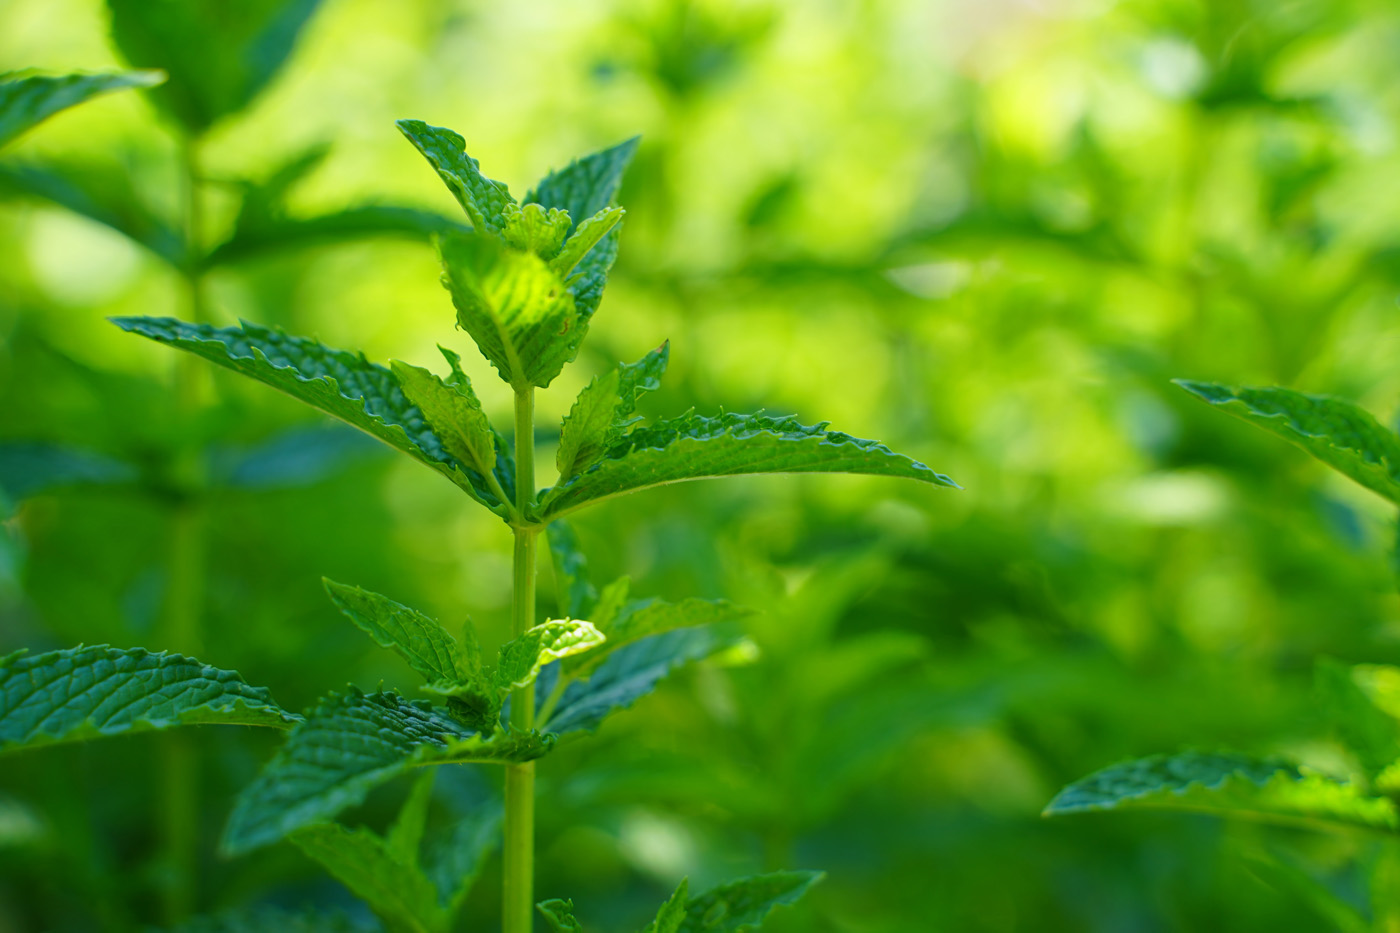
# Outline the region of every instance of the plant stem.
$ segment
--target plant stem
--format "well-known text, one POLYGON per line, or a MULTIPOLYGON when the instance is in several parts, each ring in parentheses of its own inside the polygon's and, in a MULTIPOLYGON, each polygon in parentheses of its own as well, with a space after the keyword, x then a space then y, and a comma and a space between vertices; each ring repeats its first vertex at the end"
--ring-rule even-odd
MULTIPOLYGON (((171 515, 166 602, 164 609, 164 644, 171 650, 202 657, 202 615, 205 585, 205 527, 202 488, 205 480, 202 450, 197 441, 185 443, 173 453, 171 478, 178 499, 171 515)), ((200 804, 198 760, 191 735, 173 731, 164 742, 160 805, 166 880, 162 893, 162 908, 165 921, 172 925, 185 919, 195 908, 200 804)), ((190 319, 201 323, 207 318, 203 279, 201 177, 195 141, 187 138, 181 147, 185 192, 185 254, 182 274, 190 319)), ((184 437, 198 437, 191 424, 205 404, 208 382, 205 370, 198 359, 181 354, 174 361, 175 406, 184 437)))
MULTIPOLYGON (((507 765, 505 771, 504 879, 502 909, 503 933, 531 933, 533 924, 534 794, 534 762, 507 765)), ((516 522, 514 526, 513 597, 512 637, 518 637, 534 625, 535 601, 536 547, 540 526, 528 520, 535 488, 534 469, 534 388, 529 386, 515 390, 516 522)), ((510 724, 513 730, 528 731, 535 726, 535 692, 532 684, 512 692, 510 724)))

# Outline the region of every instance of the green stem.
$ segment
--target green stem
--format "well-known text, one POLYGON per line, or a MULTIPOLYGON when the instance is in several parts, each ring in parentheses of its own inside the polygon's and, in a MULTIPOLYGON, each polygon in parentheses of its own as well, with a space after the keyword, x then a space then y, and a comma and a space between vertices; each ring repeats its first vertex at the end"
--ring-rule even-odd
MULTIPOLYGON (((533 925, 534 821, 534 762, 507 765, 505 771, 504 880, 502 909, 503 933, 531 933, 533 925)), ((515 390, 516 512, 513 572, 513 637, 519 637, 534 624, 537 537, 541 526, 528 522, 534 491, 534 388, 529 386, 515 390)), ((535 694, 532 685, 514 690, 511 699, 511 729, 527 732, 535 726, 535 694)))

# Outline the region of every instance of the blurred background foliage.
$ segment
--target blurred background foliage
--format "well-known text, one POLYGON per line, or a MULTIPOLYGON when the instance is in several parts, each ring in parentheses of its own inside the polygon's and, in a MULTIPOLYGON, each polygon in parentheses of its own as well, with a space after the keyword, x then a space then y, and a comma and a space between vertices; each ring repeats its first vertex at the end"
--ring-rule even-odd
MULTIPOLYGON (((766 408, 886 441, 958 479, 962 493, 867 477, 772 478, 681 486, 611 503, 574 523, 598 580, 630 574, 634 595, 730 597, 764 611, 750 624, 755 656, 691 669, 583 742, 541 763, 540 897, 571 896, 600 931, 636 929, 683 874, 698 888, 764 867, 824 868, 829 878, 773 928, 817 932, 1331 930, 1298 878, 1311 877, 1356 900, 1396 856, 1375 842, 1169 816, 1041 821, 1039 810, 1063 783, 1123 757, 1188 747, 1283 753, 1342 775, 1350 768, 1312 704, 1314 659, 1400 662, 1400 621, 1385 508, 1307 458, 1188 399, 1170 377, 1289 386, 1351 397, 1388 416, 1400 387, 1399 9, 1373 0, 885 0, 796 3, 652 0, 492 4, 462 0, 260 0, 254 40, 199 3, 1 0, 0 70, 166 66, 172 81, 148 96, 115 94, 55 118, 0 153, 0 473, 7 517, 0 540, 0 652, 102 642, 184 650, 266 686, 292 709, 345 684, 411 686, 407 668, 344 624, 320 591, 323 573, 505 637, 510 586, 508 530, 415 463, 399 462, 261 386, 203 370, 178 378, 170 354, 106 324, 109 314, 189 314, 183 168, 197 150, 210 266, 200 313, 220 325, 244 318, 434 367, 437 341, 461 351, 496 423, 508 423, 509 393, 452 324, 426 231, 462 218, 391 121, 406 116, 456 128, 487 173, 522 191, 550 167, 640 132, 644 142, 620 198, 628 210, 621 257, 585 353, 540 399, 540 423, 554 425, 592 374, 671 339, 673 368, 648 412, 766 408), (195 627, 166 620, 189 508, 199 509, 195 627), (160 28, 111 29, 141 12, 160 28)), ((0 766, 0 931, 138 930, 159 923, 177 884, 193 909, 363 908, 288 845, 230 863, 212 852, 233 793, 253 776, 277 737, 209 728, 186 738, 198 785, 191 865, 164 856, 163 736, 15 755, 0 766)), ((491 795, 488 776, 463 769, 437 788, 441 820, 491 795)), ((488 868, 460 928, 494 924, 497 878, 488 868)), ((354 817, 380 826, 407 790, 393 786, 354 817)))

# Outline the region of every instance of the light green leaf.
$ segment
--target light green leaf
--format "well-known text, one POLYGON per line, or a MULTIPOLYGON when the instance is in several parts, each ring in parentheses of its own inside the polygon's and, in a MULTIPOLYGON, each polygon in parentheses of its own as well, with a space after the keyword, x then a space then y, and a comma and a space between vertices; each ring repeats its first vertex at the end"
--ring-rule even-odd
POLYGON ((553 620, 533 627, 501 647, 495 676, 498 689, 506 691, 527 686, 535 681, 541 668, 548 663, 583 652, 603 643, 604 637, 591 623, 579 620, 553 620))
POLYGON ((563 665, 564 672, 578 676, 586 676, 604 662, 609 655, 623 647, 647 637, 679 629, 720 623, 743 618, 754 614, 753 610, 722 600, 688 598, 677 603, 656 599, 633 602, 622 608, 615 618, 599 613, 599 627, 606 639, 603 644, 566 660, 563 665))
POLYGON ((662 678, 685 664, 705 658, 741 642, 740 635, 711 627, 681 629, 644 639, 612 653, 586 681, 576 681, 569 684, 541 729, 559 735, 578 730, 593 731, 613 712, 630 706, 639 698, 651 692, 662 678))
POLYGON ((481 476, 493 476, 496 465, 496 448, 495 433, 465 374, 449 385, 426 369, 398 361, 392 361, 392 370, 408 398, 420 411, 449 454, 461 462, 471 465, 481 476))
POLYGON ((379 837, 364 828, 350 829, 335 823, 318 823, 296 830, 289 839, 308 856, 321 864, 333 876, 369 905, 384 922, 390 933, 440 933, 448 928, 450 919, 439 904, 436 889, 430 880, 412 864, 406 862, 379 837))
POLYGON ((190 725, 223 724, 290 728, 300 718, 276 706, 267 689, 251 687, 236 672, 217 669, 180 655, 91 645, 36 655, 21 652, 0 658, 0 752, 190 725))
POLYGON ((615 442, 615 420, 619 402, 618 391, 620 370, 614 369, 593 378, 580 393, 570 411, 562 423, 556 462, 561 481, 569 479, 602 457, 610 444, 615 442))
POLYGON ((1397 774, 1386 774, 1388 768, 1400 762, 1400 723, 1376 703, 1368 689, 1375 667, 1360 668, 1328 658, 1320 658, 1316 664, 1316 682, 1323 709, 1339 736, 1355 754, 1372 787, 1387 793, 1399 788, 1377 785, 1378 779, 1394 780, 1397 774))
MULTIPOLYGON (((170 318, 112 318, 120 328, 192 353, 281 390, 381 440, 443 474, 480 503, 499 513, 504 508, 481 474, 448 453, 387 368, 371 363, 360 354, 328 348, 311 339, 288 336, 280 331, 246 323, 240 328, 217 329, 208 325, 184 323, 170 318)), ((497 476, 509 496, 513 483, 513 464, 498 464, 497 476)))
POLYGON ((557 933, 582 933, 583 928, 576 919, 573 912, 573 904, 571 900, 554 899, 536 904, 537 908, 549 924, 551 929, 557 933))
POLYGON ((464 674, 456 641, 441 624, 417 611, 378 594, 323 578, 323 583, 332 601, 341 612, 380 646, 393 650, 406 660, 413 669, 431 683, 437 681, 459 682, 464 674))
POLYGON ((499 732, 488 739, 473 733, 422 702, 409 702, 395 693, 365 694, 352 687, 347 694, 329 694, 289 735, 287 741, 255 781, 241 793, 224 834, 222 846, 228 854, 239 854, 270 843, 303 826, 331 819, 343 809, 361 803, 371 789, 415 766, 464 762, 519 762, 533 760, 548 752, 553 738, 534 733, 499 732))
POLYGON ((1358 827, 1392 833, 1400 828, 1400 816, 1392 799, 1365 794, 1356 786, 1274 759, 1262 759, 1236 754, 1187 753, 1173 756, 1155 756, 1111 766, 1063 789, 1043 811, 1047 816, 1115 809, 1161 809, 1211 813, 1271 822, 1326 827, 1358 827))
POLYGON ((431 164, 462 206, 479 232, 501 233, 504 227, 503 211, 515 203, 506 185, 488 178, 479 171, 478 162, 464 152, 465 140, 453 130, 432 126, 417 120, 398 120, 395 125, 431 164))
POLYGON ((152 94, 154 100, 195 135, 200 135, 222 117, 241 111, 270 83, 288 59, 300 33, 319 5, 319 0, 240 0, 236 4, 223 0, 108 0, 113 38, 126 60, 135 66, 163 68, 172 79, 152 94))
MULTIPOLYGON (((611 207, 602 210, 581 222, 575 231, 557 252, 550 260, 550 268, 562 278, 568 278, 588 253, 620 223, 625 211, 619 207, 611 207)), ((527 205, 527 209, 533 207, 538 205, 527 205)))
MULTIPOLYGON (((546 260, 553 260, 559 253, 573 224, 566 211, 545 208, 538 204, 527 204, 522 207, 510 203, 503 210, 503 240, 515 249, 532 252, 546 260)), ((550 264, 562 278, 566 277, 570 268, 559 269, 550 264)))
POLYGON ((825 422, 814 426, 802 425, 793 418, 776 418, 761 414, 725 414, 715 417, 688 415, 636 429, 613 445, 593 467, 549 489, 541 498, 541 516, 546 522, 607 498, 658 485, 696 479, 763 473, 857 473, 910 478, 940 486, 957 487, 951 479, 875 441, 858 439, 844 433, 827 431, 825 422))
POLYGON ((686 919, 689 896, 688 879, 682 879, 672 896, 662 905, 656 917, 642 933, 677 933, 686 919))
POLYGON ((676 929, 678 933, 738 933, 759 928, 775 907, 793 904, 824 876, 822 872, 800 871, 786 871, 755 876, 722 885, 690 901, 687 905, 684 920, 676 929))
POLYGON ((669 360, 669 340, 636 362, 619 366, 618 406, 616 414, 619 426, 627 426, 633 422, 637 399, 646 392, 656 391, 667 368, 669 360))
POLYGON ((505 381, 516 387, 548 385, 577 351, 566 338, 577 319, 573 297, 544 260, 532 253, 514 250, 494 238, 478 234, 445 234, 438 241, 445 272, 443 280, 452 297, 459 322, 505 381))
POLYGON ((54 114, 105 93, 121 89, 156 86, 166 78, 160 71, 133 71, 103 74, 74 74, 59 76, 47 76, 26 72, 0 73, 0 148, 54 114))
POLYGON ((586 557, 579 547, 573 530, 566 522, 559 520, 550 524, 546 531, 554 570, 556 591, 561 615, 569 618, 588 617, 598 597, 597 591, 589 579, 586 557))
POLYGON ((1208 402, 1292 442, 1312 455, 1355 481, 1395 503, 1400 503, 1400 436, 1382 426, 1370 413, 1351 402, 1333 397, 1306 394, 1282 388, 1235 388, 1211 383, 1176 380, 1178 385, 1208 402))

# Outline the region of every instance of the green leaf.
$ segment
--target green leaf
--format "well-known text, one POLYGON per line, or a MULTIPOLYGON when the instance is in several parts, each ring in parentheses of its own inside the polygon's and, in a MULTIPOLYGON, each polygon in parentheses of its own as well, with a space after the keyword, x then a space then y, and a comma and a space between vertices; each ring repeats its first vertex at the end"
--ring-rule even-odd
POLYGON ((604 457, 608 449, 619 442, 625 429, 633 423, 637 399, 643 392, 656 390, 669 360, 669 343, 665 343, 636 363, 622 365, 593 379, 582 391, 562 424, 556 463, 562 481, 573 477, 604 457))
POLYGON ((438 933, 447 929, 450 919, 438 903, 437 892, 431 881, 412 864, 405 861, 379 837, 364 828, 350 829, 335 823, 318 823, 298 829, 289 839, 308 856, 321 864, 333 876, 369 905, 392 933, 438 933))
POLYGON ((231 237, 213 250, 207 260, 210 265, 223 265, 283 255, 290 251, 380 237, 394 237, 412 240, 427 241, 437 234, 466 228, 434 212, 390 205, 366 204, 311 217, 276 216, 264 218, 241 218, 231 237))
MULTIPOLYGON (((573 222, 566 212, 556 209, 546 209, 537 204, 527 204, 522 207, 512 203, 505 206, 502 216, 503 222, 502 236, 506 243, 518 250, 529 251, 548 261, 558 256, 573 222)), ((554 270, 563 277, 567 275, 571 265, 567 268, 554 270)))
MULTIPOLYGON (((1400 761, 1400 723, 1373 700, 1366 683, 1375 668, 1359 668, 1328 658, 1321 658, 1316 665, 1316 683, 1323 707, 1341 739, 1356 755, 1368 779, 1375 788, 1377 780, 1393 765, 1400 761)), ((1388 793, 1397 788, 1381 785, 1378 789, 1388 793)))
POLYGON ((688 598, 677 603, 656 599, 650 599, 627 604, 613 617, 600 614, 598 625, 606 640, 600 645, 566 660, 563 665, 564 673, 585 676, 605 661, 608 656, 621 648, 651 636, 679 629, 716 624, 752 616, 754 611, 727 601, 688 598))
POLYGON ((55 488, 123 486, 133 484, 139 477, 137 470, 129 464, 89 451, 50 444, 20 443, 0 443, 0 491, 12 502, 55 488))
POLYGON ((1209 813, 1271 822, 1327 827, 1349 826, 1389 832, 1400 830, 1400 817, 1392 800, 1366 794, 1356 786, 1274 759, 1262 759, 1236 754, 1193 753, 1157 756, 1113 765, 1063 789, 1048 805, 1043 814, 1051 816, 1111 809, 1161 809, 1209 813))
POLYGON ((196 917, 172 929, 169 933, 268 933, 272 931, 279 933, 371 933, 367 929, 340 912, 308 911, 290 912, 268 907, 255 907, 225 911, 213 917, 196 917))
POLYGON ((495 433, 478 399, 465 376, 449 385, 428 370, 395 360, 390 366, 408 398, 420 411, 449 454, 472 467, 482 476, 493 476, 496 466, 496 444, 495 433))
POLYGON ((515 202, 506 185, 488 178, 479 171, 478 162, 464 152, 465 139, 450 129, 432 126, 418 120, 397 120, 396 126, 430 163, 467 213, 477 231, 500 234, 505 227, 504 210, 515 202))
POLYGON ((416 867, 419 863, 419 856, 432 798, 432 792, 437 770, 430 768, 415 778, 409 793, 397 816, 391 825, 385 838, 386 847, 402 863, 416 867))
POLYGON ((720 886, 690 901, 687 905, 684 920, 676 929, 678 933, 738 933, 759 928, 774 908, 793 904, 824 876, 822 872, 788 871, 754 876, 720 886))
POLYGON ((524 687, 534 682, 541 668, 550 662, 587 651, 603 643, 604 637, 591 623, 579 620, 553 620, 533 627, 501 647, 495 678, 498 689, 507 692, 512 689, 524 687))
POLYGON ((24 72, 0 73, 0 148, 52 115, 102 94, 121 89, 156 86, 165 80, 165 76, 158 71, 135 71, 103 74, 74 74, 59 76, 47 76, 24 72))
POLYGON ((688 879, 682 879, 672 896, 662 905, 656 917, 642 933, 678 933, 686 918, 689 899, 688 888, 688 879))
POLYGON ((456 915, 487 863, 488 857, 501 844, 503 812, 497 801, 492 806, 478 807, 465 814, 457 815, 450 830, 431 851, 427 870, 438 889, 440 901, 451 915, 456 915))
POLYGON ((660 388, 660 381, 666 370, 669 362, 669 340, 634 363, 619 366, 618 404, 616 415, 620 427, 632 423, 638 397, 646 392, 655 391, 660 388))
POLYGON ((155 101, 194 135, 200 135, 222 117, 241 111, 272 81, 290 55, 300 33, 319 5, 319 0, 240 0, 236 4, 220 0, 108 0, 113 38, 124 57, 133 65, 165 69, 172 80, 152 94, 155 101))
MULTIPOLYGON (((499 513, 504 507, 481 474, 449 454, 387 368, 369 362, 363 355, 328 348, 311 339, 289 336, 279 331, 244 322, 243 327, 218 329, 204 324, 189 324, 169 318, 124 317, 111 319, 121 328, 192 353, 281 390, 373 436, 442 473, 481 504, 499 513)), ((513 481, 513 464, 499 463, 497 474, 509 496, 513 481)))
POLYGON ((331 819, 343 809, 361 803, 371 789, 415 766, 464 762, 521 762, 536 759, 549 751, 553 738, 534 733, 499 732, 488 739, 468 731, 424 702, 409 702, 395 693, 365 694, 352 687, 348 693, 327 695, 289 735, 287 741, 254 782, 241 793, 224 834, 223 847, 228 854, 239 854, 272 842, 303 826, 331 819))
MULTIPOLYGON (((739 635, 708 627, 681 629, 644 639, 612 653, 587 680, 570 683, 541 729, 559 735, 578 730, 594 731, 612 712, 631 706, 636 700, 652 691, 660 680, 677 668, 734 646, 742 639, 739 635)), ((546 693, 553 688, 542 679, 541 687, 546 693)))
POLYGON ((190 725, 219 724, 289 727, 300 718, 277 707, 266 689, 251 687, 236 672, 212 668, 188 657, 139 649, 116 649, 103 646, 88 646, 35 655, 20 652, 0 659, 0 752, 190 725))
POLYGON ((951 479, 877 442, 826 430, 826 423, 806 427, 792 418, 776 418, 761 414, 725 414, 715 417, 688 415, 634 430, 608 449, 603 458, 589 469, 549 489, 540 500, 542 518, 547 522, 599 501, 649 487, 688 480, 749 474, 818 472, 874 474, 915 479, 939 486, 958 488, 951 479))
POLYGON ((1395 503, 1400 503, 1400 436, 1382 426, 1371 414, 1353 403, 1332 397, 1306 394, 1282 388, 1235 388, 1211 383, 1176 380, 1178 385, 1208 402, 1292 442, 1312 455, 1355 481, 1395 503))
POLYGON ((460 682, 463 678, 463 670, 459 660, 460 654, 455 640, 441 624, 417 611, 373 592, 323 579, 323 583, 332 601, 341 612, 380 646, 393 650, 406 660, 412 668, 429 682, 440 681, 460 682))
POLYGON ((457 310, 458 323, 466 330, 503 380, 518 388, 530 385, 546 387, 576 353, 576 347, 565 339, 577 320, 574 300, 561 278, 551 271, 546 261, 535 254, 512 249, 499 240, 479 234, 447 234, 439 238, 439 248, 445 272, 443 281, 457 310))
POLYGON ((537 908, 549 924, 551 929, 557 933, 582 933, 583 928, 576 919, 573 913, 573 904, 571 900, 554 899, 536 904, 537 908))
MULTIPOLYGON (((563 245, 550 259, 550 267, 559 276, 567 278, 594 247, 607 235, 617 227, 625 213, 621 207, 612 207, 600 211, 582 222, 563 245)), ((527 209, 534 208, 538 209, 538 205, 527 205, 527 209)), ((562 217, 568 216, 560 211, 562 217)))
POLYGON ((599 595, 588 577, 586 557, 579 548, 573 529, 566 522, 559 520, 550 524, 546 531, 554 570, 556 590, 561 615, 570 618, 588 617, 599 595))

